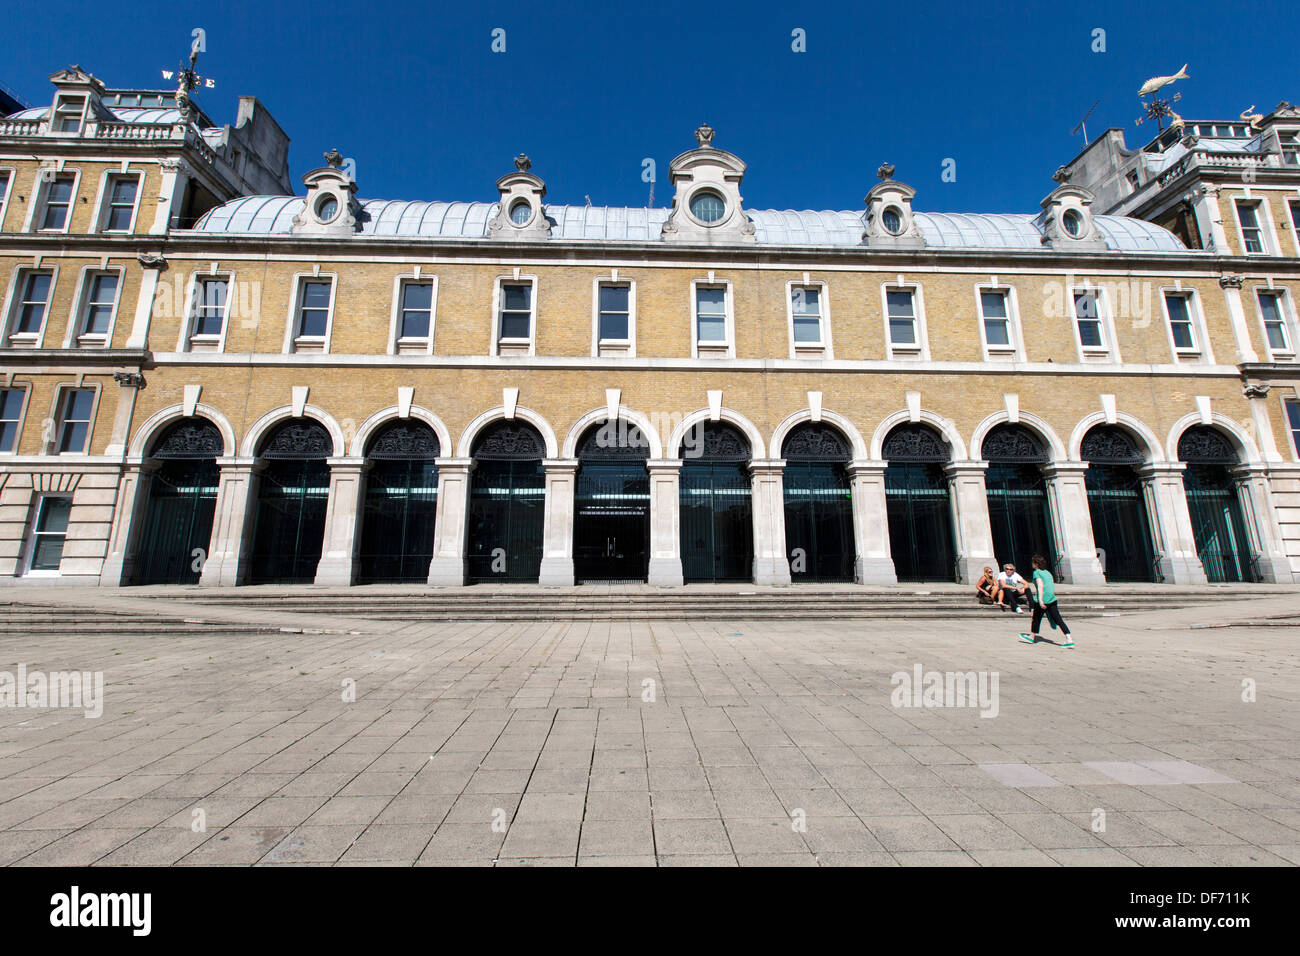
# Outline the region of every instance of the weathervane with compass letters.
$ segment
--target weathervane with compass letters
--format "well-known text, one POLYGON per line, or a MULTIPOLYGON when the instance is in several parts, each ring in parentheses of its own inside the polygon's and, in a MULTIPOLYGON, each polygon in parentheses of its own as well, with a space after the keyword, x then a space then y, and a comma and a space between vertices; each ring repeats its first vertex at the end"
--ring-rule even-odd
POLYGON ((177 106, 183 113, 188 112, 191 98, 190 93, 195 89, 201 87, 207 89, 215 88, 215 79, 198 75, 195 69, 199 53, 205 51, 205 31, 197 27, 193 32, 193 40, 188 65, 183 64, 179 70, 161 70, 162 76, 165 80, 176 79, 178 84, 176 94, 177 106))

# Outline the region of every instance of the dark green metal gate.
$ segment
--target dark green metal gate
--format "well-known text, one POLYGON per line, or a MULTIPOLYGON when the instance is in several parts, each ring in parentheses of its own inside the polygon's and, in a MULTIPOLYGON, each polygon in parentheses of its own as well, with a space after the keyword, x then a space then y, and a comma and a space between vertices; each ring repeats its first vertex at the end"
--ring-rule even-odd
POLYGON ((1192 426, 1181 436, 1178 447, 1180 461, 1188 463, 1184 475, 1184 484, 1198 555, 1210 582, 1240 582, 1257 580, 1244 514, 1236 485, 1229 469, 1240 461, 1227 437, 1210 426, 1192 426))
POLYGON ((467 559, 467 582, 472 583, 497 582, 537 582, 540 574, 545 505, 544 442, 534 428, 520 421, 500 421, 489 427, 476 439, 473 454, 475 465, 471 481, 467 559))
POLYGON ((579 468, 576 476, 574 532, 574 567, 577 583, 599 581, 645 581, 648 576, 650 503, 649 478, 646 464, 649 454, 649 443, 636 427, 615 421, 590 428, 578 443, 579 468))
POLYGON ((836 429, 821 423, 805 423, 793 429, 783 443, 782 456, 787 462, 783 473, 786 545, 793 581, 853 581, 855 557, 851 488, 845 465, 850 457, 849 443, 836 429))
POLYGON ((249 574, 251 583, 312 583, 322 551, 328 502, 330 475, 326 460, 333 448, 332 438, 321 424, 306 418, 283 423, 267 439, 259 456, 267 463, 259 475, 256 526, 249 574))
POLYGON ((896 427, 886 438, 881 452, 889 463, 885 471, 886 502, 891 551, 897 577, 901 581, 955 581, 957 577, 949 483, 941 464, 951 459, 949 449, 938 434, 924 425, 909 424, 896 427))
POLYGON ((429 426, 418 420, 394 422, 386 426, 370 441, 366 455, 371 464, 366 473, 362 525, 356 575, 359 583, 395 582, 400 583, 418 583, 427 581, 432 557, 437 503, 438 477, 435 461, 440 452, 437 436, 429 426))
POLYGON ((1159 577, 1151 535, 1151 527, 1142 481, 1135 468, 1145 459, 1128 433, 1115 426, 1096 426, 1086 434, 1081 445, 1081 457, 1090 463, 1084 475, 1094 539, 1107 582, 1153 582, 1159 577))
POLYGON ((1027 575, 1033 555, 1040 554, 1047 559, 1049 568, 1056 568, 1057 559, 1046 486, 1041 468, 1048 460, 1047 452, 1036 435, 1024 426, 1006 424, 992 429, 982 442, 982 455, 990 464, 985 476, 989 512, 996 567, 1012 562, 1027 575))
POLYGON ((697 441, 683 445, 683 465, 680 478, 680 537, 684 580, 701 582, 752 581, 753 567, 752 486, 747 467, 750 455, 750 444, 737 430, 726 424, 708 422, 698 426, 697 441))
POLYGON ((150 456, 161 463, 151 478, 132 584, 197 584, 209 547, 219 481, 219 468, 215 459, 223 453, 223 442, 216 427, 204 419, 190 418, 173 423, 160 438, 150 456))

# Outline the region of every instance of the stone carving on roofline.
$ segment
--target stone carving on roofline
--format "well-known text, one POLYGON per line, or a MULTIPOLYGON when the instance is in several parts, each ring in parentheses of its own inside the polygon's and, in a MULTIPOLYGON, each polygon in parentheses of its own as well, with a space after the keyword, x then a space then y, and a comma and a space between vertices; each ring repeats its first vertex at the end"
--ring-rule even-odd
POLYGON ((514 158, 515 171, 498 179, 499 203, 496 212, 487 225, 489 238, 516 241, 532 241, 549 239, 551 232, 551 222, 547 216, 543 200, 546 194, 545 182, 531 172, 532 162, 526 154, 522 153, 514 158))
POLYGON ((926 245, 924 237, 913 216, 912 203, 915 193, 912 187, 892 179, 895 167, 889 163, 884 163, 876 173, 882 179, 868 193, 864 200, 867 208, 864 219, 863 243, 875 248, 919 248, 926 245))
POLYGON ((362 208, 356 197, 357 185, 343 168, 344 159, 337 149, 331 149, 324 155, 327 165, 310 171, 302 177, 307 190, 303 209, 294 217, 291 229, 292 234, 335 238, 344 238, 354 235, 361 230, 362 208))
POLYGON ((669 176, 674 188, 672 209, 660 232, 664 241, 715 244, 731 244, 755 241, 755 226, 744 211, 740 185, 747 165, 735 155, 712 146, 716 131, 704 123, 695 132, 697 147, 679 155, 671 162, 669 176))
POLYGON ((1083 251, 1106 251, 1108 247, 1105 239, 1096 226, 1091 209, 1094 197, 1090 191, 1081 187, 1066 184, 1057 188, 1042 201, 1043 212, 1035 219, 1035 225, 1042 234, 1042 242, 1054 250, 1083 251))

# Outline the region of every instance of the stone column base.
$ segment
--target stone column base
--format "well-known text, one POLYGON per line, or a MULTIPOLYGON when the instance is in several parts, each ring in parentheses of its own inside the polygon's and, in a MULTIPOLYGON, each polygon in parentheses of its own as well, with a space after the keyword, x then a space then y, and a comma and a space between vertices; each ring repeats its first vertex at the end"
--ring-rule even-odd
POLYGON ((1208 579, 1198 558, 1188 558, 1182 555, 1164 555, 1158 561, 1164 584, 1208 584, 1208 579))
POLYGON ((541 563, 539 575, 539 584, 546 587, 572 587, 575 583, 573 558, 563 557, 544 557, 541 563))
POLYGON ((1260 556, 1255 563, 1255 567, 1260 576, 1262 581, 1270 583, 1294 583, 1299 580, 1292 570, 1290 562, 1285 555, 1267 553, 1260 556))
POLYGON ((354 583, 353 578, 353 561, 346 558, 339 558, 323 557, 318 564, 313 584, 325 586, 350 586, 354 583))
MULTIPOLYGON (((1099 585, 1107 583, 1099 562, 1095 556, 1077 558, 1066 555, 1061 557, 1059 566, 1062 582, 1078 585, 1099 585)), ((1028 579, 1031 575, 1023 575, 1028 579)))
POLYGON ((427 583, 431 586, 450 587, 460 587, 466 584, 465 566, 463 559, 440 557, 435 556, 431 562, 427 583))
POLYGON ((792 584, 789 562, 781 558, 761 558, 755 557, 753 564, 753 583, 757 585, 780 586, 788 586, 792 584))
POLYGON ((854 583, 870 585, 891 585, 897 583, 896 569, 891 557, 864 557, 859 555, 855 558, 854 583))
POLYGON ((648 584, 660 587, 681 587, 684 583, 681 558, 651 558, 648 568, 648 584))

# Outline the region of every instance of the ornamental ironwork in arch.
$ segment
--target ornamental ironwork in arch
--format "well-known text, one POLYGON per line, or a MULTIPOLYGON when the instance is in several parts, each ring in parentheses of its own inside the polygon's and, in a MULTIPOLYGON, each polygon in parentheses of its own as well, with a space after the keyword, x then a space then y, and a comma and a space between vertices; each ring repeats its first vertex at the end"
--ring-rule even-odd
POLYGON ((577 458, 586 461, 648 460, 650 453, 649 441, 639 427, 625 419, 611 419, 587 429, 578 443, 577 458))
POLYGON ((529 424, 519 421, 497 421, 485 428, 474 441, 472 458, 489 460, 539 460, 545 458, 545 444, 539 432, 529 424))
POLYGON ((1188 428, 1181 436, 1178 443, 1178 457, 1182 462, 1213 464, 1237 464, 1240 458, 1229 438, 1221 430, 1208 426, 1199 425, 1188 428))
POLYGON ((722 462, 734 462, 747 461, 751 456, 750 444, 741 432, 729 424, 718 422, 696 422, 683 439, 680 451, 683 459, 722 462))
POLYGON ((396 421, 383 426, 368 444, 365 457, 376 459, 409 460, 432 460, 440 456, 440 444, 436 434, 430 426, 420 421, 396 421))
POLYGON ((982 444, 982 454, 984 459, 991 462, 1026 463, 1042 464, 1048 461, 1049 457, 1043 443, 1037 434, 1030 429, 1018 424, 1002 424, 992 429, 985 437, 982 444))
POLYGON ((169 426, 155 443, 151 457, 162 459, 209 459, 221 456, 224 452, 224 443, 219 431, 214 424, 203 418, 192 417, 182 419, 169 426))
POLYGON ((849 443, 840 431, 832 426, 822 423, 805 422, 797 426, 788 434, 783 443, 781 456, 786 460, 844 462, 851 458, 849 443))
POLYGON ((1145 459, 1145 455, 1128 432, 1116 426, 1102 425, 1093 428, 1085 435, 1081 443, 1081 456, 1085 461, 1107 464, 1141 464, 1145 459))
POLYGON ((950 459, 950 448, 935 430, 927 426, 919 424, 905 424, 897 427, 888 434, 882 446, 882 456, 889 461, 945 462, 950 459))
POLYGON ((320 423, 310 419, 295 419, 283 423, 276 427, 263 443, 260 457, 267 459, 318 459, 330 457, 333 453, 333 441, 326 428, 320 423))

